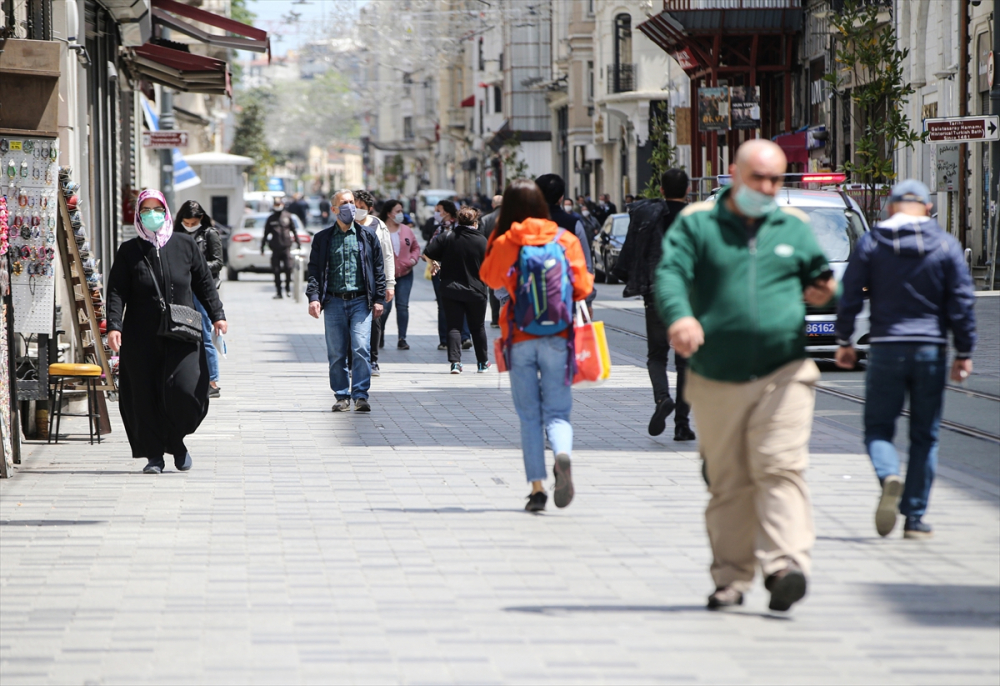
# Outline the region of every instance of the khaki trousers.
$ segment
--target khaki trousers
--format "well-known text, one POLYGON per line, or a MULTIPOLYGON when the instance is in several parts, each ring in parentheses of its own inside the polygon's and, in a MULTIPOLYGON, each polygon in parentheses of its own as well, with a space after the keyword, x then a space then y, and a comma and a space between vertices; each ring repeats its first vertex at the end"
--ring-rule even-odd
POLYGON ((698 431, 700 452, 706 464, 711 499, 706 510, 706 523, 714 560, 710 571, 717 587, 731 586, 743 592, 751 586, 757 562, 765 578, 793 561, 808 575, 810 567, 810 551, 815 539, 809 492, 803 474, 808 464, 808 449, 819 370, 813 360, 797 360, 762 378, 743 383, 718 382, 690 372, 685 393, 693 411, 698 431))

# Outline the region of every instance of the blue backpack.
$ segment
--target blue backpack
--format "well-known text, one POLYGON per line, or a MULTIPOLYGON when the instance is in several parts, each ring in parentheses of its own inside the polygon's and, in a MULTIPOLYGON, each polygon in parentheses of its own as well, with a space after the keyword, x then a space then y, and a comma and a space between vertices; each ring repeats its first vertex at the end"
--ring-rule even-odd
POLYGON ((518 273, 517 286, 512 316, 514 324, 523 332, 537 336, 546 336, 560 333, 573 326, 573 282, 571 269, 563 247, 558 242, 565 229, 560 229, 553 241, 544 245, 521 247, 516 267, 518 273))

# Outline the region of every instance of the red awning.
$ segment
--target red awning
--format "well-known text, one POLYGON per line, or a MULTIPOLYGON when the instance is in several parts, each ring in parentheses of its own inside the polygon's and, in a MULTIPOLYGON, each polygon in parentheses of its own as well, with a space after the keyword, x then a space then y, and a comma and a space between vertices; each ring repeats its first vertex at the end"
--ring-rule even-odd
POLYGON ((151 44, 146 44, 131 50, 131 64, 141 77, 182 92, 194 92, 232 96, 227 62, 151 44))
POLYGON ((782 148, 785 153, 789 163, 808 163, 809 158, 807 146, 807 131, 796 133, 785 134, 774 137, 773 141, 782 148))
POLYGON ((461 101, 461 107, 474 107, 475 103, 475 95, 471 95, 461 101))
POLYGON ((208 44, 239 50, 267 53, 270 59, 270 47, 267 32, 249 25, 173 0, 152 0, 152 14, 156 22, 208 44), (222 35, 211 33, 178 18, 184 18, 223 30, 233 35, 222 35))

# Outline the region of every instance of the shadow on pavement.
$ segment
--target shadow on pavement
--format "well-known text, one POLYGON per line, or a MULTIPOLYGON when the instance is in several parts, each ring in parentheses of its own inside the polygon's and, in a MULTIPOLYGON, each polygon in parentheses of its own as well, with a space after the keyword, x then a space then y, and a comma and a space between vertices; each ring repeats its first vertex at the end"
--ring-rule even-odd
POLYGON ((65 526, 88 525, 105 524, 107 521, 93 520, 36 520, 0 520, 0 526, 46 527, 49 526, 65 526))
POLYGON ((574 613, 591 613, 595 614, 608 613, 709 613, 728 616, 736 616, 755 617, 778 620, 790 620, 791 616, 762 612, 755 612, 742 609, 732 609, 715 612, 708 610, 704 604, 696 605, 553 605, 531 606, 515 606, 503 608, 504 612, 514 612, 552 616, 559 616, 574 613))
POLYGON ((439 514, 467 514, 490 513, 524 513, 524 508, 511 509, 505 508, 484 508, 480 509, 474 508, 469 509, 460 507, 443 507, 441 508, 369 508, 374 512, 392 512, 414 514, 424 514, 428 513, 439 514))
POLYGON ((873 583, 863 585, 866 592, 880 602, 889 605, 891 610, 898 614, 904 615, 914 623, 926 626, 965 628, 1000 627, 1000 589, 996 586, 873 583))

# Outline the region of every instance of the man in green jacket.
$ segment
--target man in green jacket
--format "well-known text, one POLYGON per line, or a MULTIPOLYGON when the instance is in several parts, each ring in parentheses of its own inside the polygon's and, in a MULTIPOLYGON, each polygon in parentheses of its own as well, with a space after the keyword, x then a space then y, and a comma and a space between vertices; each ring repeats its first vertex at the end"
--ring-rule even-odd
POLYGON ((655 291, 659 310, 676 353, 690 357, 686 397, 694 413, 711 496, 705 517, 714 559, 710 570, 717 589, 708 598, 709 609, 741 605, 759 564, 771 595, 770 610, 786 611, 805 595, 814 531, 808 489, 802 473, 806 470, 818 367, 805 356, 804 302, 821 306, 832 299, 837 283, 802 211, 776 204, 787 163, 781 148, 768 140, 751 140, 741 146, 730 170, 734 181, 715 201, 691 205, 681 213, 664 239, 664 253, 657 270, 655 291))

